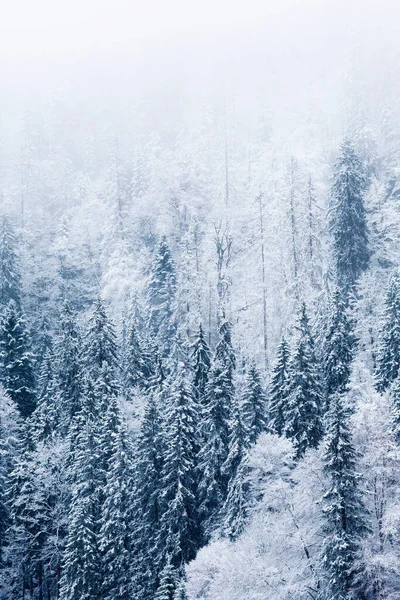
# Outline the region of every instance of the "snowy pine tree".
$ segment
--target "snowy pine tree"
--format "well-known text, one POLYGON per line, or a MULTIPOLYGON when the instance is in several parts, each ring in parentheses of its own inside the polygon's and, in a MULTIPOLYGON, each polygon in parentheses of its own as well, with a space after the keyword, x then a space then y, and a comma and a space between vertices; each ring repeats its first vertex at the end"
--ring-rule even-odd
POLYGON ((392 276, 389 283, 385 303, 385 315, 380 334, 380 345, 377 363, 378 363, 376 376, 377 380, 377 388, 380 392, 386 390, 397 377, 399 373, 400 363, 400 274, 396 271, 392 276))
POLYGON ((19 259, 17 255, 17 243, 15 230, 9 217, 3 215, 0 224, 0 307, 6 307, 12 300, 19 309, 21 302, 21 279, 19 259))
POLYGON ((211 363, 211 353, 203 331, 202 325, 200 324, 199 329, 192 347, 192 356, 194 375, 194 387, 197 400, 200 404, 204 404, 204 397, 208 380, 211 363))
POLYGON ((79 333, 76 326, 75 317, 68 303, 64 303, 62 310, 59 329, 55 342, 55 359, 60 395, 60 408, 62 415, 62 425, 64 430, 67 429, 71 420, 81 409, 81 385, 82 381, 81 364, 81 341, 79 333))
POLYGON ((60 584, 60 599, 65 600, 93 600, 99 597, 102 572, 98 569, 101 564, 98 543, 99 501, 99 487, 103 484, 98 464, 99 460, 93 423, 84 418, 83 414, 79 413, 74 419, 70 435, 77 436, 73 441, 72 486, 72 496, 68 519, 69 523, 63 560, 63 569, 60 584))
POLYGON ((176 380, 168 391, 164 434, 165 438, 162 473, 161 478, 161 511, 159 537, 158 544, 163 556, 163 565, 169 559, 174 566, 179 567, 189 560, 193 559, 199 546, 199 537, 196 512, 195 489, 195 464, 197 436, 197 419, 198 413, 183 364, 177 373, 176 380))
POLYGON ((247 440, 250 445, 254 444, 261 433, 267 430, 268 426, 268 422, 267 399, 261 383, 261 378, 254 364, 249 369, 246 375, 245 387, 243 391, 241 402, 241 411, 244 424, 246 431, 247 440))
POLYGON ((133 499, 132 454, 127 434, 122 423, 118 423, 116 431, 110 431, 112 443, 107 469, 100 520, 99 547, 102 563, 102 598, 111 600, 128 600, 131 596, 132 563, 136 560, 132 553, 133 544, 132 539, 132 505, 133 499))
POLYGON ((289 366, 290 352, 289 347, 284 336, 283 336, 277 351, 275 362, 272 371, 269 389, 269 416, 270 420, 269 425, 272 431, 279 435, 283 434, 286 422, 288 382, 289 374, 289 366))
POLYGON ((60 393, 58 383, 53 370, 54 356, 52 352, 48 351, 44 356, 38 379, 38 395, 37 406, 32 417, 35 437, 36 441, 42 441, 53 435, 59 427, 60 423, 60 393))
POLYGON ((344 600, 363 597, 362 589, 365 584, 363 572, 362 542, 369 531, 368 522, 359 475, 356 470, 358 456, 353 444, 349 424, 349 412, 346 408, 344 397, 336 393, 331 400, 331 404, 327 417, 327 431, 325 443, 324 470, 328 480, 328 489, 322 498, 322 504, 325 523, 322 563, 327 579, 327 600, 344 600))
POLYGON ((174 301, 176 290, 176 282, 175 265, 165 236, 163 236, 160 242, 157 252, 155 256, 147 285, 147 297, 149 310, 148 319, 148 326, 153 335, 158 342, 162 351, 163 357, 169 353, 171 341, 175 335, 176 329, 176 324, 174 321, 174 301))
POLYGON ((299 338, 293 352, 289 367, 289 380, 287 390, 287 408, 285 428, 285 434, 292 440, 297 452, 297 458, 301 457, 308 448, 316 448, 321 440, 323 432, 322 419, 322 393, 319 378, 318 365, 314 349, 314 344, 304 303, 301 309, 299 324, 299 338))
POLYGON ((323 342, 323 364, 325 383, 325 387, 328 398, 336 392, 341 393, 345 391, 349 381, 351 366, 354 354, 355 338, 352 332, 352 327, 346 312, 346 304, 340 291, 336 290, 332 297, 329 318, 323 342))
POLYGON ((33 412, 36 406, 35 385, 35 381, 33 365, 33 358, 30 351, 28 337, 25 322, 15 303, 11 302, 3 313, 0 325, 0 378, 6 392, 15 403, 24 418, 29 417, 33 412))
POLYGON ((363 196, 365 191, 365 182, 361 160, 357 155, 350 140, 346 139, 341 145, 339 155, 335 166, 331 191, 330 225, 333 247, 333 258, 339 287, 345 290, 352 288, 369 264, 370 254, 366 216, 363 196))

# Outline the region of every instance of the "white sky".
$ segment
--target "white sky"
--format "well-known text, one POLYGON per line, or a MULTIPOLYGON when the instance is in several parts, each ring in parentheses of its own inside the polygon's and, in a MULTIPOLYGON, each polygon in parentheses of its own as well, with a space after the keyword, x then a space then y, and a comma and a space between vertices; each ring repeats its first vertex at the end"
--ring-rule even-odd
POLYGON ((397 0, 346 0, 156 0, 0 0, 0 49, 2 57, 17 58, 37 56, 49 56, 54 53, 75 52, 93 52, 107 50, 116 45, 128 45, 134 40, 173 37, 181 32, 188 33, 214 27, 225 29, 242 28, 263 25, 270 26, 275 22, 286 22, 306 27, 311 20, 322 27, 334 26, 334 21, 345 26, 351 24, 355 26, 370 18, 372 27, 379 27, 379 19, 390 13, 395 10, 397 0))

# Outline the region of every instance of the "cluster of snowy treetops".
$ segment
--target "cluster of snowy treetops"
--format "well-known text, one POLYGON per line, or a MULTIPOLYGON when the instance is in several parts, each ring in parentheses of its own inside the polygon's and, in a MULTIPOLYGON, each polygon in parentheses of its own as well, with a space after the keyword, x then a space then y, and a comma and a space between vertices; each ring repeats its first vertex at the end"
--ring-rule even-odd
MULTIPOLYGON (((174 230, 156 235, 143 218, 133 245, 117 153, 112 176, 103 190, 114 210, 101 247, 102 263, 86 238, 84 258, 72 254, 68 219, 61 222, 49 251, 54 269, 42 273, 35 261, 40 242, 28 226, 23 184, 19 216, 2 214, 0 228, 0 595, 1 599, 73 600, 261 600, 351 600, 400 599, 400 274, 390 251, 400 232, 394 231, 398 172, 388 160, 379 159, 378 152, 356 136, 346 138, 336 150, 327 210, 317 210, 311 177, 305 186, 305 218, 299 222, 298 164, 292 159, 286 175, 287 222, 279 229, 290 260, 290 276, 286 288, 288 308, 273 308, 267 285, 268 212, 263 189, 257 196, 261 310, 252 335, 235 337, 237 318, 233 308, 234 242, 229 226, 229 178, 226 170, 226 215, 208 236, 180 204, 174 230), (215 266, 215 285, 204 288, 202 257, 208 251, 215 266), (138 261, 143 287, 125 278, 139 248, 138 261), (116 279, 125 290, 113 301, 116 279), (322 223, 325 227, 326 249, 321 249, 322 223), (284 315, 279 324, 270 322, 284 315)), ((145 169, 132 175, 133 193, 140 195, 145 169)), ((243 224, 250 255, 255 240, 243 224)), ((86 218, 80 214, 81 236, 86 218)))

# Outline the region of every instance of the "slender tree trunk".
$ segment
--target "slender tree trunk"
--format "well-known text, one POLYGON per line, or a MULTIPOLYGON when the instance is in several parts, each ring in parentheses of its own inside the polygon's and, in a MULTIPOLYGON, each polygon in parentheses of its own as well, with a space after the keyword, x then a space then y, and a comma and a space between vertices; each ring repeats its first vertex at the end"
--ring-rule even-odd
POLYGON ((262 285, 263 307, 263 338, 264 356, 264 360, 266 372, 268 372, 269 367, 268 354, 268 343, 267 320, 267 297, 266 280, 265 257, 264 230, 264 220, 262 198, 261 192, 258 197, 259 209, 260 228, 261 246, 261 256, 262 278, 262 285))

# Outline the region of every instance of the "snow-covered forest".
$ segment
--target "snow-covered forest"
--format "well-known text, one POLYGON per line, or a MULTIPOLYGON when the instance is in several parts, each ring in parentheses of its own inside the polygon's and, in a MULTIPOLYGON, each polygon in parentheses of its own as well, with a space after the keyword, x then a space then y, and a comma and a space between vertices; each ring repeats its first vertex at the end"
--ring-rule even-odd
MULTIPOLYGON (((360 5, 306 2, 302 7, 287 0, 257 22, 191 32, 122 44, 132 23, 111 20, 108 42, 92 53, 82 44, 95 34, 65 15, 58 43, 56 34, 22 48, 4 28, 0 73, 0 452, 0 600, 400 600, 400 71, 395 11, 360 12, 360 5), (75 31, 77 55, 67 54, 63 42, 72 48, 75 31)), ((21 31, 43 33, 42 14, 28 11, 21 31)))

